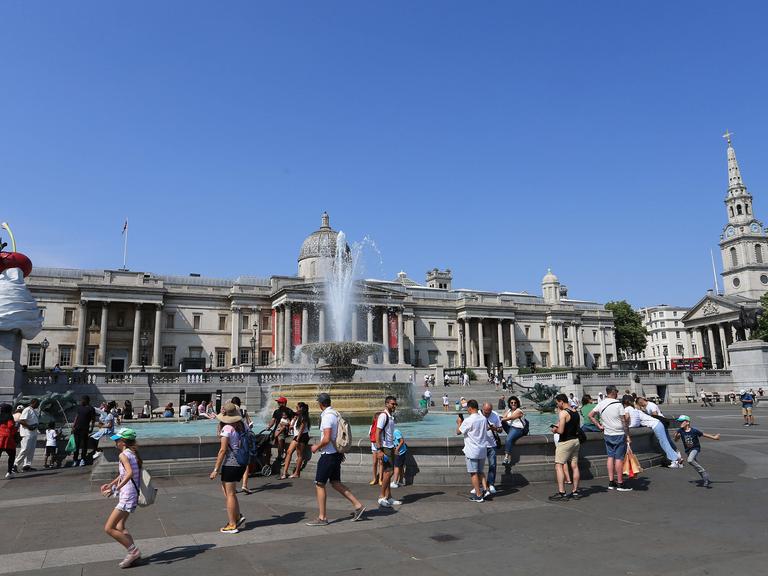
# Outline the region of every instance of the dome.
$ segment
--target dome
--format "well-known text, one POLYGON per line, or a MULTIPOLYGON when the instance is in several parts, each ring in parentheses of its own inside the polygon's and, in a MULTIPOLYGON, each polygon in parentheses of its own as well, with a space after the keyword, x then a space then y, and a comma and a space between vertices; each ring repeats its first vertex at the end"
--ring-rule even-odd
POLYGON ((558 283, 559 281, 556 275, 553 274, 550 268, 548 268, 547 274, 543 277, 542 282, 542 284, 545 284, 558 283))
POLYGON ((308 236, 303 242, 298 259, 299 262, 309 258, 315 258, 334 257, 338 232, 334 230, 330 227, 328 214, 325 211, 322 216, 321 225, 319 229, 308 236))

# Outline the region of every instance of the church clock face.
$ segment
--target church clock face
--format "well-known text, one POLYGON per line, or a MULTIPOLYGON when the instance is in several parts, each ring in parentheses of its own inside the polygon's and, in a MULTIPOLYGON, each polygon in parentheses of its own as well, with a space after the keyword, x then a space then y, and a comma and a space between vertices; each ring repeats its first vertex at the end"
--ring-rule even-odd
POLYGON ((726 236, 729 237, 729 238, 734 236, 735 232, 735 231, 734 227, 728 227, 726 231, 726 236))
POLYGON ((757 233, 760 232, 760 228, 759 224, 755 223, 752 223, 750 227, 750 229, 753 233, 757 233))

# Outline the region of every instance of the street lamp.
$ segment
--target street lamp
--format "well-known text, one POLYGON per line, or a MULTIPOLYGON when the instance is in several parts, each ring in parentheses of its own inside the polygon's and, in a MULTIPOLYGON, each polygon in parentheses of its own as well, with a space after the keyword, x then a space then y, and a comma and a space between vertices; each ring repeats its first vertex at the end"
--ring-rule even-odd
POLYGON ((146 348, 148 344, 149 339, 146 332, 141 335, 140 339, 141 347, 141 372, 145 372, 146 354, 146 348))
POLYGON ((668 363, 667 359, 668 355, 668 347, 669 346, 665 345, 663 347, 663 354, 665 362, 665 370, 668 370, 668 363))
POLYGON ((213 352, 210 352, 209 357, 209 367, 210 365, 209 371, 211 371, 212 373, 213 367, 213 352))
POLYGON ((253 334, 250 340, 251 348, 251 372, 255 372, 255 360, 257 339, 256 338, 256 331, 258 327, 258 323, 254 321, 253 328, 253 334))
POLYGON ((41 367, 42 371, 45 371, 46 351, 50 344, 46 337, 41 343, 40 345, 42 350, 41 359, 41 367))
POLYGON ((464 334, 464 323, 459 323, 460 344, 461 350, 460 359, 462 374, 465 370, 466 366, 466 352, 464 334))

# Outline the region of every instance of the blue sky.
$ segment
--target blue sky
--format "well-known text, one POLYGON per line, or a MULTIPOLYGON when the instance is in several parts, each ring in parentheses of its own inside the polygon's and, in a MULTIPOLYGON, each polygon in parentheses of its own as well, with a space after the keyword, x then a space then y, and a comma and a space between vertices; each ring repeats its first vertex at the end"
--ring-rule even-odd
POLYGON ((12 224, 21 249, 39 266, 118 268, 122 263, 120 232, 124 218, 130 219, 129 268, 163 273, 219 276, 293 274, 302 238, 318 227, 323 209, 351 240, 369 235, 379 247, 382 259, 369 258, 367 276, 393 278, 400 269, 421 282, 427 269, 451 267, 456 287, 540 292, 540 279, 550 266, 576 299, 626 299, 636 306, 662 303, 692 305, 712 286, 711 255, 725 221, 726 149, 720 134, 729 128, 757 216, 768 220, 768 166, 764 161, 768 136, 765 10, 760 3, 688 2, 516 2, 388 1, 184 2, 3 2, 0 6, 0 187, 4 200, 0 218, 12 224))

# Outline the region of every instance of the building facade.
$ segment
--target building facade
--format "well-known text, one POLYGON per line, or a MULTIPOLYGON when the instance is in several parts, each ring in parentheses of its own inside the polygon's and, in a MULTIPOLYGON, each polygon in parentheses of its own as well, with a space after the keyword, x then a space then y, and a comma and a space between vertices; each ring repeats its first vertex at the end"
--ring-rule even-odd
POLYGON ((688 308, 673 306, 664 304, 640 309, 639 312, 643 318, 643 322, 647 332, 647 343, 644 351, 635 358, 648 361, 648 368, 652 370, 670 369, 673 359, 699 357, 700 346, 694 341, 692 332, 685 328, 682 319, 688 311, 688 308))
MULTIPOLYGON (((216 370, 243 371, 255 366, 286 367, 307 365, 311 361, 299 351, 303 343, 335 339, 324 301, 325 283, 323 278, 337 247, 338 233, 331 228, 328 214, 323 214, 320 228, 303 240, 298 259, 298 276, 242 277, 230 280, 191 276, 171 276, 122 270, 35 269, 27 282, 43 314, 43 331, 34 342, 25 342, 21 362, 30 369, 41 368, 45 352, 45 367, 80 368, 104 372, 178 371, 182 362, 191 360, 216 370)), ((600 303, 567 298, 567 290, 550 271, 543 277, 541 297, 523 292, 489 292, 453 288, 451 271, 434 269, 427 273, 424 286, 410 279, 402 271, 395 280, 367 280, 356 282, 357 304, 343 337, 382 344, 380 354, 369 362, 395 367, 462 366, 484 371, 500 364, 512 372, 521 367, 606 367, 616 356, 612 314, 600 303)))

